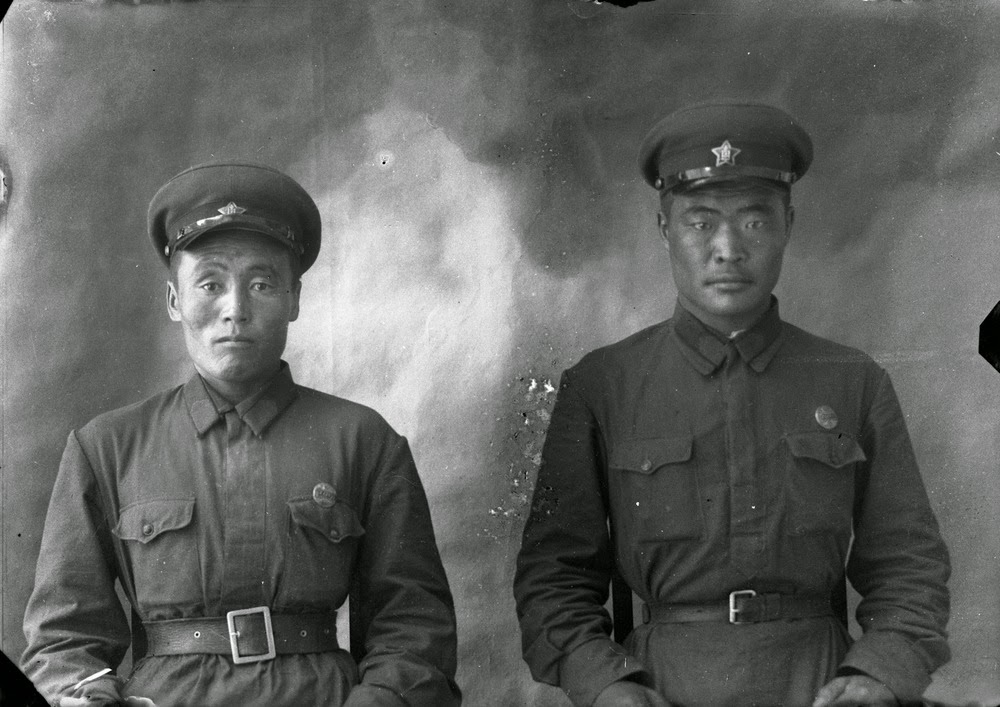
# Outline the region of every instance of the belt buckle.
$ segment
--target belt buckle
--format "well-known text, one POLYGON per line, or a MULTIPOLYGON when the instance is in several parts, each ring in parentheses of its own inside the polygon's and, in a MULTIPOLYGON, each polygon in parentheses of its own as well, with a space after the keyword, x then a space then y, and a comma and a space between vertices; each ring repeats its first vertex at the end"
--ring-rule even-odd
POLYGON ((738 619, 738 615, 739 611, 736 606, 737 599, 742 598, 751 598, 758 595, 754 590, 746 589, 734 591, 729 594, 729 623, 735 625, 739 625, 753 622, 743 622, 738 619))
POLYGON ((276 651, 270 609, 266 606, 258 606, 253 608, 234 610, 227 612, 226 617, 233 660, 234 664, 243 664, 255 662, 261 662, 273 659, 276 655, 276 651), (240 656, 237 641, 240 635, 235 626, 235 617, 260 614, 264 623, 268 650, 265 654, 240 656))

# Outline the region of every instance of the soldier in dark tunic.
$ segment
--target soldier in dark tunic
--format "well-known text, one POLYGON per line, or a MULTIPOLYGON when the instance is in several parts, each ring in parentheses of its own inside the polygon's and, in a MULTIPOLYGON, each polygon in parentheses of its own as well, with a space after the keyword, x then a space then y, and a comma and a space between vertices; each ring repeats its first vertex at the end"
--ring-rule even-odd
POLYGON ((288 176, 260 165, 215 163, 186 170, 165 185, 149 205, 149 229, 154 245, 170 269, 167 304, 171 318, 181 323, 196 373, 185 384, 131 406, 103 414, 70 435, 49 505, 34 587, 23 622, 28 643, 21 666, 46 698, 63 707, 129 704, 200 707, 266 705, 428 706, 457 705, 455 611, 434 538, 427 500, 406 442, 373 409, 296 384, 282 356, 288 324, 297 318, 301 275, 315 260, 320 246, 320 215, 308 194, 288 176), (353 647, 361 662, 337 644, 336 616, 354 584, 353 631, 364 643, 353 647), (136 661, 130 676, 113 673, 131 644, 136 661), (133 613, 132 629, 114 590, 119 581, 133 613))
POLYGON ((761 105, 703 104, 671 114, 652 129, 639 152, 643 176, 660 194, 659 227, 670 256, 678 300, 672 318, 589 354, 563 374, 542 457, 530 518, 525 527, 514 586, 526 660, 537 680, 561 687, 576 705, 815 705, 877 705, 916 702, 929 683, 929 674, 949 658, 947 636, 949 559, 921 479, 899 404, 887 373, 863 352, 814 336, 782 320, 773 293, 794 219, 789 188, 811 164, 813 146, 806 132, 784 111, 761 105), (643 622, 622 644, 612 641, 606 603, 613 572, 643 601, 643 622), (864 635, 852 643, 844 611, 845 578, 862 595, 856 615, 864 635))

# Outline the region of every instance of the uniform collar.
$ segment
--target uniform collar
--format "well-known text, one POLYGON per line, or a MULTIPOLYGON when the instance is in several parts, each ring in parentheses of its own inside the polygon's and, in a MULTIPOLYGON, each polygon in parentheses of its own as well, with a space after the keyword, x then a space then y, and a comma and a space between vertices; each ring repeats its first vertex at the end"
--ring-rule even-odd
POLYGON ((183 394, 193 423, 199 437, 203 435, 230 411, 235 410, 237 414, 251 429, 259 437, 273 421, 291 404, 298 394, 287 363, 282 360, 279 372, 259 391, 234 405, 220 395, 197 373, 183 386, 183 394))
POLYGON ((746 363, 758 373, 763 372, 780 347, 782 339, 782 327, 777 299, 772 295, 770 308, 757 322, 731 339, 700 321, 678 301, 672 320, 674 334, 680 344, 681 351, 696 370, 706 376, 716 371, 726 359, 728 347, 732 345, 746 363))

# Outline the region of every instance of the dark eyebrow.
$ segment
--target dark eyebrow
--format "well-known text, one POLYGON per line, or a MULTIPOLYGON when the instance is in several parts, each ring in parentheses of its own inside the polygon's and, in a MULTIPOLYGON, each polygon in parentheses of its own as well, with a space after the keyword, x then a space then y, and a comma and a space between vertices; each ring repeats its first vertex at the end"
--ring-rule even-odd
POLYGON ((271 276, 277 275, 279 271, 271 264, 254 264, 249 269, 250 274, 263 274, 271 276))
POLYGON ((702 205, 695 204, 683 210, 682 215, 701 215, 708 214, 708 215, 721 213, 719 212, 721 211, 702 205))
MULTIPOLYGON (((223 264, 213 260, 198 261, 194 268, 194 274, 199 277, 230 272, 230 269, 223 264)), ((252 264, 247 270, 247 273, 252 276, 264 276, 276 278, 280 275, 279 270, 269 263, 252 264)))

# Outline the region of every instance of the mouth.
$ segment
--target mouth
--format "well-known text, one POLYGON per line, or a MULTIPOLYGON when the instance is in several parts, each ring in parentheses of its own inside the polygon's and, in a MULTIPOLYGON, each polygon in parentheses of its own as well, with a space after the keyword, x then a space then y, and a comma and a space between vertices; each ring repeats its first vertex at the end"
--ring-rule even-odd
POLYGON ((229 336, 218 337, 213 342, 218 345, 228 346, 238 348, 250 347, 254 342, 251 338, 238 335, 233 335, 229 336))
POLYGON ((753 280, 747 277, 738 275, 724 275, 710 278, 705 281, 706 286, 717 286, 723 288, 734 288, 745 287, 753 284, 753 280))

